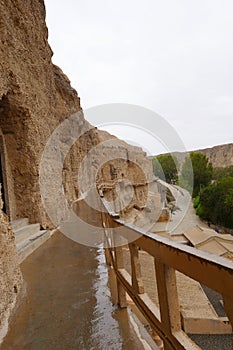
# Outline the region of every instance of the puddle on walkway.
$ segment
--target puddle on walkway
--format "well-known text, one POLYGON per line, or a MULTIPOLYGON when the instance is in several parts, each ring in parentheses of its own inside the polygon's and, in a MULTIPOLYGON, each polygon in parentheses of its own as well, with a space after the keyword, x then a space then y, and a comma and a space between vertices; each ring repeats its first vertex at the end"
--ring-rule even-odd
POLYGON ((40 248, 21 265, 23 274, 27 285, 27 294, 21 303, 12 319, 8 333, 2 345, 0 350, 68 350, 72 349, 85 350, 141 350, 143 346, 139 342, 128 320, 127 311, 118 309, 112 306, 109 296, 107 267, 106 267, 102 248, 96 249, 77 244, 57 232, 47 243, 40 248))
POLYGON ((108 272, 106 266, 104 253, 102 248, 99 248, 97 255, 98 264, 97 271, 97 277, 94 285, 95 291, 95 295, 97 300, 94 313, 94 317, 92 321, 92 332, 91 341, 92 349, 110 349, 114 350, 123 349, 127 350, 142 349, 142 344, 138 342, 130 324, 128 318, 127 309, 121 309, 112 306, 110 299, 110 292, 108 286, 108 272))

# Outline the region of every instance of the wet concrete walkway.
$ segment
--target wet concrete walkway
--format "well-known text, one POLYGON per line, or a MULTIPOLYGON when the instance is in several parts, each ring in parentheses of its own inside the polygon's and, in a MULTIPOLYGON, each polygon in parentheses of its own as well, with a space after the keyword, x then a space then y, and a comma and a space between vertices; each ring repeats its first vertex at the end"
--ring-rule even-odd
POLYGON ((26 294, 11 321, 9 332, 1 346, 1 350, 69 350, 73 349, 84 350, 142 350, 142 345, 138 340, 129 321, 127 311, 118 309, 112 306, 109 298, 110 294, 107 285, 108 278, 107 271, 102 250, 88 247, 73 242, 60 233, 55 233, 52 238, 24 261, 21 266, 26 285, 26 294))

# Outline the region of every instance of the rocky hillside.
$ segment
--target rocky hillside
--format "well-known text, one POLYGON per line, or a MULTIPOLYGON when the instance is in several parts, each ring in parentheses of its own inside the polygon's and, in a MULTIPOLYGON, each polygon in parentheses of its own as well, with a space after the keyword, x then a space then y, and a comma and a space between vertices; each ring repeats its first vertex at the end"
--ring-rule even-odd
MULTIPOLYGON (((213 147, 191 151, 194 152, 200 152, 205 154, 209 159, 212 163, 214 167, 227 167, 233 165, 233 143, 229 143, 229 144, 218 145, 213 147)), ((188 153, 182 152, 175 152, 173 153, 178 160, 180 164, 182 164, 187 154, 188 153)))
POLYGON ((231 144, 225 144, 216 146, 209 148, 198 150, 201 152, 205 154, 209 158, 212 163, 214 167, 225 167, 233 165, 233 143, 229 143, 231 144))

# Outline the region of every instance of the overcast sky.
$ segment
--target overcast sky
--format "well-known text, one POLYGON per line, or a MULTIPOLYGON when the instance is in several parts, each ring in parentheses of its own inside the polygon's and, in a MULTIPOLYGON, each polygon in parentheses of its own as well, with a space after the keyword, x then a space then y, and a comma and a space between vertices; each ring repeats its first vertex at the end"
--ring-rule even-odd
POLYGON ((194 149, 232 142, 233 114, 233 0, 120 0, 116 1, 106 0, 45 0, 47 12, 47 23, 49 30, 49 42, 54 52, 53 62, 61 67, 68 76, 81 99, 81 104, 84 109, 107 103, 126 103, 139 105, 155 111, 168 121, 181 137, 187 149, 194 149))

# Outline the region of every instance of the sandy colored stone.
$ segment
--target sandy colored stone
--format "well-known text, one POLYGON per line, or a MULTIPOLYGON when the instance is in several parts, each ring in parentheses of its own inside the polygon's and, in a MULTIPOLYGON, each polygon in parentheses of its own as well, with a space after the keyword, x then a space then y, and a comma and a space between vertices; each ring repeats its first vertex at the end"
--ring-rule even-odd
POLYGON ((21 290, 22 286, 22 277, 21 272, 18 265, 18 261, 13 234, 7 217, 1 210, 2 206, 2 201, 0 196, 0 343, 3 336, 6 334, 8 321, 9 316, 16 302, 17 296, 20 295, 21 290))
MULTIPOLYGON (((8 182, 6 194, 7 212, 11 219, 23 217, 29 217, 30 223, 39 222, 44 229, 53 226, 47 216, 42 204, 39 185, 39 168, 45 145, 55 128, 76 112, 81 112, 80 101, 76 91, 71 86, 69 80, 58 67, 52 63, 52 51, 48 43, 48 32, 45 22, 45 9, 43 1, 17 0, 13 3, 9 0, 0 2, 0 11, 1 15, 0 24, 1 37, 0 54, 0 129, 2 133, 2 149, 0 153, 4 153, 4 172, 8 182)), ((152 178, 152 170, 150 162, 146 159, 145 154, 140 148, 130 146, 105 132, 100 132, 96 128, 92 128, 79 138, 70 149, 65 158, 63 170, 63 183, 68 205, 78 197, 80 193, 78 178, 79 168, 85 157, 95 146, 111 139, 110 143, 104 145, 88 155, 89 167, 101 167, 111 149, 115 149, 116 160, 112 161, 114 169, 117 169, 117 180, 123 176, 133 182, 135 192, 133 206, 135 205, 135 200, 141 206, 147 194, 143 193, 145 182, 145 176, 141 176, 141 170, 135 167, 134 160, 140 162, 142 170, 152 178), (126 153, 131 161, 130 167, 126 160, 117 160, 126 153)), ((87 124, 82 113, 79 114, 70 131, 60 136, 56 151, 62 158, 64 149, 73 135, 82 134, 87 124), (76 134, 72 134, 75 129, 76 134)), ((47 181, 53 180, 48 196, 52 198, 57 191, 56 165, 51 158, 50 165, 51 169, 47 181)), ((82 183, 87 190, 95 182, 88 170, 83 176, 82 183)), ((54 201, 57 210, 62 212, 66 210, 57 196, 54 201)), ((108 180, 109 174, 104 173, 103 181, 108 180)), ((63 189, 59 189, 62 195, 63 189)))
MULTIPOLYGON (((71 86, 69 80, 59 67, 52 63, 52 51, 48 43, 48 32, 45 21, 45 8, 43 0, 34 1, 28 0, 0 0, 0 151, 3 177, 4 201, 8 218, 12 220, 28 217, 30 223, 39 223, 43 229, 53 228, 56 224, 50 220, 43 205, 39 180, 41 162, 47 142, 54 131, 64 122, 71 121, 71 127, 65 132, 60 132, 56 145, 50 149, 44 165, 48 171, 43 179, 47 189, 45 194, 49 204, 53 208, 55 217, 66 219, 67 210, 71 205, 84 191, 88 191, 96 186, 97 182, 108 183, 114 173, 114 180, 108 188, 112 199, 116 193, 116 186, 120 179, 128 179, 132 185, 133 191, 132 199, 125 209, 137 211, 144 207, 148 196, 147 186, 152 180, 152 170, 151 163, 140 148, 128 145, 105 132, 99 131, 95 128, 90 126, 84 118, 77 93, 71 86), (87 165, 81 177, 78 171, 86 158, 87 165), (61 174, 57 174, 57 166, 62 162, 61 174), (116 156, 106 165, 112 153, 116 156), (65 193, 66 203, 61 200, 65 193), (135 165, 137 163, 141 164, 141 168, 135 165), (95 173, 101 176, 95 178, 95 173), (75 114, 76 118, 69 118, 75 114), (89 170, 96 169, 96 173, 89 170), (68 145, 70 149, 66 152, 68 145)), ((1 215, 0 240, 0 300, 1 322, 4 318, 5 313, 15 301, 14 286, 20 291, 21 275, 18 267, 14 239, 7 220, 7 216, 1 215)), ((154 201, 160 211, 160 201, 154 201)), ((157 186, 153 185, 157 196, 157 186)), ((153 193, 149 200, 153 202, 153 193)))

